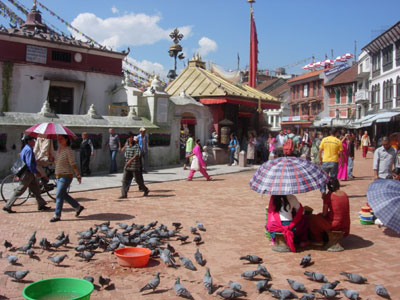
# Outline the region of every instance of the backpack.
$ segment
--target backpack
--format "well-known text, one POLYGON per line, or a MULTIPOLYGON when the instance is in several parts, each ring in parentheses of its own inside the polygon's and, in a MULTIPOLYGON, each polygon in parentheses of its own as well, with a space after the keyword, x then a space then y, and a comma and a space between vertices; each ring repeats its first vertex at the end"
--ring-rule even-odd
POLYGON ((285 142, 283 146, 283 153, 285 156, 289 156, 292 155, 294 147, 294 145, 292 139, 288 138, 285 142))

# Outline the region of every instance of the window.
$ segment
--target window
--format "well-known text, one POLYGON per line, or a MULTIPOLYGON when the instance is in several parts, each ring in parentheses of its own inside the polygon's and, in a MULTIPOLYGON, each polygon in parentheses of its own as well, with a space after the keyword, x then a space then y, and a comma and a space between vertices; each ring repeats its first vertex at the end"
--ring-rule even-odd
POLYGON ((299 94, 300 88, 298 84, 296 87, 296 96, 297 94, 296 98, 299 99, 300 97, 300 92, 299 94))
POLYGON ((347 111, 347 116, 348 118, 352 118, 353 114, 353 112, 351 108, 348 108, 347 111))
POLYGON ((303 97, 308 97, 309 95, 309 84, 304 84, 303 87, 303 97))
POLYGON ((384 51, 381 52, 383 53, 382 58, 383 70, 384 72, 392 69, 393 67, 393 45, 391 45, 382 50, 384 51))
POLYGON ((375 98, 374 109, 378 110, 380 107, 380 84, 378 84, 376 85, 375 94, 375 98))
POLYGON ((396 59, 396 66, 400 66, 400 38, 399 40, 395 42, 396 54, 395 53, 396 59))
POLYGON ((353 91, 351 87, 348 87, 347 90, 347 103, 352 103, 353 91))
POLYGON ((315 96, 316 96, 316 85, 317 87, 315 80, 313 83, 313 90, 312 95, 315 96))
POLYGON ((371 97, 370 104, 372 108, 374 104, 376 100, 375 101, 376 96, 375 92, 376 88, 375 86, 372 86, 371 97))
POLYGON ((322 95, 321 92, 321 86, 322 84, 320 80, 318 83, 318 93, 317 93, 319 96, 322 95))
POLYGON ((398 76, 396 80, 396 107, 400 107, 400 76, 398 76))
POLYGON ((372 73, 373 77, 380 75, 380 53, 379 53, 372 55, 372 73))
POLYGON ((72 58, 71 53, 59 51, 52 51, 52 60, 55 61, 67 62, 70 63, 72 61, 71 56, 72 58))
POLYGON ((393 80, 391 79, 386 81, 385 81, 383 85, 383 95, 384 107, 385 109, 389 109, 392 108, 393 104, 393 80))
POLYGON ((336 88, 335 90, 335 94, 336 104, 340 104, 340 88, 336 88))
POLYGON ((73 114, 73 88, 69 88, 56 86, 51 86, 49 90, 48 98, 49 100, 50 107, 53 112, 57 114, 73 114))

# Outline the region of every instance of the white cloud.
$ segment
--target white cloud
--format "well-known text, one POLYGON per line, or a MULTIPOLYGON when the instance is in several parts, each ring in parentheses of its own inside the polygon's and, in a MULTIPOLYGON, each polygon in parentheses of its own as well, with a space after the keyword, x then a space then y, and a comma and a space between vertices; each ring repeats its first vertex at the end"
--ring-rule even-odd
MULTIPOLYGON (((98 17, 92 13, 81 13, 70 23, 75 27, 101 44, 117 49, 122 47, 131 46, 150 45, 162 40, 170 40, 169 35, 173 29, 169 28, 165 29, 159 26, 161 18, 160 16, 151 16, 144 14, 137 14, 131 13, 120 16, 103 19, 98 17)), ((192 28, 191 26, 184 26, 177 29, 186 37, 190 36, 192 28)), ((72 32, 72 33, 79 38, 83 38, 78 34, 72 32)))
POLYGON ((119 11, 114 5, 111 9, 111 10, 113 14, 117 14, 119 11))
POLYGON ((218 47, 217 43, 214 41, 206 37, 202 37, 199 41, 198 43, 200 47, 196 51, 202 56, 206 56, 208 53, 217 51, 218 47))
MULTIPOLYGON (((146 60, 139 61, 133 58, 128 56, 127 58, 129 62, 138 67, 151 74, 161 75, 159 76, 164 79, 165 79, 167 74, 167 72, 161 64, 156 62, 153 62, 146 60)), ((145 75, 132 69, 129 65, 123 65, 127 67, 127 69, 128 69, 134 73, 136 73, 140 76, 142 77, 146 77, 145 75)))

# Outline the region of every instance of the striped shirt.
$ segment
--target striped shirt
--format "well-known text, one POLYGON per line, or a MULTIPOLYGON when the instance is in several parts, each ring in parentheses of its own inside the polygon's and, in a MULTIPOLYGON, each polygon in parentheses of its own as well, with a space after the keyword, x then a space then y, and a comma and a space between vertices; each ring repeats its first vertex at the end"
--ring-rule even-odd
POLYGON ((131 146, 128 144, 125 149, 125 163, 126 163, 132 158, 135 156, 137 156, 137 158, 131 162, 131 164, 127 167, 126 168, 127 171, 138 171, 141 169, 140 160, 140 149, 138 144, 133 144, 135 145, 131 146))
POLYGON ((62 148, 60 147, 57 152, 56 158, 55 161, 55 173, 57 178, 62 177, 73 177, 73 168, 77 168, 77 163, 76 165, 74 154, 71 148, 69 147, 62 148))

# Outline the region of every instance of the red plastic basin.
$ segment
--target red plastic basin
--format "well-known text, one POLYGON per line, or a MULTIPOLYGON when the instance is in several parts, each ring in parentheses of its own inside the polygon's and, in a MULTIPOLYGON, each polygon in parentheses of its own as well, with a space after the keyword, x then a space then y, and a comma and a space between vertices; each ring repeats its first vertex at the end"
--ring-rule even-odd
POLYGON ((114 254, 116 255, 118 260, 118 264, 122 266, 139 268, 141 267, 145 267, 148 263, 150 257, 151 251, 150 249, 145 248, 129 247, 125 247, 127 248, 123 248, 115 250, 114 254))

